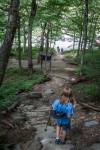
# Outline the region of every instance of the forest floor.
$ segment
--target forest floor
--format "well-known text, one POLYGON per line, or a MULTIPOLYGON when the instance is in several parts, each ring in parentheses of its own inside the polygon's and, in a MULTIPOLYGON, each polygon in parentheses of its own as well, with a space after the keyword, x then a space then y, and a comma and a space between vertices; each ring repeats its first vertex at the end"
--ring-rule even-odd
MULTIPOLYGON (((71 84, 72 82, 77 80, 78 78, 75 74, 76 65, 70 63, 70 60, 72 63, 72 60, 67 59, 66 60, 62 54, 58 54, 55 56, 53 56, 52 61, 52 66, 50 71, 49 68, 49 62, 47 65, 48 68, 46 72, 50 77, 51 75, 51 80, 43 83, 41 84, 37 84, 33 86, 33 90, 30 92, 40 92, 44 95, 43 96, 42 100, 41 100, 27 99, 24 92, 19 95, 21 100, 21 104, 10 113, 1 112, 0 115, 0 132, 2 131, 6 132, 6 135, 4 139, 4 142, 9 143, 10 147, 8 147, 12 150, 15 145, 21 142, 26 142, 30 140, 35 139, 34 138, 36 134, 36 130, 35 125, 31 127, 32 126, 30 126, 26 128, 27 117, 20 116, 20 118, 16 117, 16 119, 12 117, 14 113, 24 112, 24 110, 19 111, 21 110, 18 108, 22 108, 19 106, 25 105, 27 104, 32 105, 36 108, 43 107, 41 106, 46 106, 50 107, 54 101, 55 99, 59 98, 61 90, 62 90, 64 86, 77 87, 78 85, 89 84, 88 81, 83 81, 73 85, 71 84), (45 94, 46 89, 50 89, 55 92, 53 93, 55 94, 45 94)), ((84 99, 80 91, 76 92, 74 91, 75 98, 77 102, 77 105, 75 109, 75 113, 72 118, 71 129, 69 133, 68 134, 68 139, 70 139, 77 148, 77 150, 78 150, 84 147, 93 145, 93 143, 100 143, 100 116, 100 112, 94 111, 94 110, 82 107, 79 103, 80 102, 88 103, 88 100, 84 99), (88 123, 90 121, 95 121, 99 123, 99 124, 93 124, 89 126, 86 125, 87 121, 88 123)), ((9 67, 18 67, 18 61, 9 59, 8 66, 9 67)), ((34 62, 34 68, 36 69, 40 69, 40 64, 37 64, 35 59, 34 62)), ((47 121, 49 116, 49 108, 48 111, 46 111, 44 119, 47 121)), ((27 67, 27 61, 22 60, 22 65, 23 67, 27 67)), ((55 121, 51 119, 50 126, 55 126, 54 122, 55 121)), ((40 122, 36 124, 41 124, 44 122, 40 121, 40 122)), ((93 100, 91 104, 94 104, 93 100)))

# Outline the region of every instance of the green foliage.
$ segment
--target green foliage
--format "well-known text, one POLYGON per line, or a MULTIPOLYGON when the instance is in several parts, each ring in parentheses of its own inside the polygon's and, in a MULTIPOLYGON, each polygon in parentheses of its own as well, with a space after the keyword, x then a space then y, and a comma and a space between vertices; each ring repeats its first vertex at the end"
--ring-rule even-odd
MULTIPOLYGON (((89 77, 98 76, 100 73, 100 51, 93 51, 93 52, 92 54, 90 50, 90 53, 88 50, 87 53, 85 55, 84 62, 84 66, 81 68, 81 67, 80 64, 76 71, 77 75, 78 74, 80 70, 81 69, 82 69, 82 71, 84 75, 84 76, 89 77)), ((79 63, 81 58, 79 57, 76 61, 79 63)))
MULTIPOLYGON (((91 99, 95 98, 93 99, 99 99, 100 97, 100 78, 99 80, 100 72, 100 51, 94 50, 93 52, 89 51, 86 51, 85 57, 84 60, 84 66, 81 67, 80 65, 77 67, 76 72, 77 76, 79 73, 81 69, 82 71, 84 76, 88 78, 88 80, 89 78, 91 82, 89 82, 89 84, 78 86, 77 90, 79 90, 83 93, 84 97, 90 97, 91 99)), ((78 58, 77 61, 77 62, 81 62, 80 61, 81 58, 78 58)))
MULTIPOLYGON (((50 48, 50 52, 53 52, 51 53, 56 54, 56 50, 54 48, 50 48)), ((44 51, 46 51, 46 48, 44 48, 44 51)))
MULTIPOLYGON (((23 52, 23 48, 21 48, 21 59, 24 60, 28 60, 28 47, 26 47, 25 52, 23 52)), ((38 57, 39 48, 36 47, 32 47, 32 58, 34 59, 38 57)), ((13 49, 12 47, 11 54, 13 55, 9 56, 14 59, 18 59, 18 48, 16 48, 16 52, 15 51, 14 47, 13 49)))
POLYGON ((6 133, 4 132, 0 132, 0 150, 3 150, 9 146, 9 145, 4 143, 3 140, 4 137, 6 133))
POLYGON ((0 109, 2 109, 4 105, 5 106, 10 106, 12 105, 14 101, 18 99, 18 91, 21 91, 19 90, 24 89, 24 91, 27 91, 32 90, 33 85, 37 83, 40 83, 44 81, 44 76, 40 74, 38 73, 40 72, 35 72, 34 75, 29 75, 28 77, 28 69, 24 68, 23 67, 22 72, 18 71, 20 70, 16 68, 9 68, 11 69, 7 69, 5 76, 5 79, 3 84, 0 89, 0 109))
POLYGON ((84 94, 83 95, 84 98, 89 97, 92 99, 95 98, 96 99, 100 98, 100 91, 99 93, 100 89, 100 88, 97 84, 93 83, 92 84, 80 85, 79 86, 72 88, 76 91, 79 91, 84 94))
MULTIPOLYGON (((28 48, 27 46, 25 51, 24 53, 22 47, 21 49, 21 59, 24 60, 28 60, 28 48)), ((32 47, 32 58, 34 59, 38 58, 38 56, 39 48, 35 47, 32 47)), ((13 48, 12 48, 11 53, 11 54, 10 58, 14 59, 18 59, 18 48, 17 48, 15 53, 15 49, 13 48)), ((56 52, 54 48, 50 48, 50 53, 51 51, 54 55, 56 52)), ((45 48, 44 49, 45 51, 45 48)))
POLYGON ((100 97, 100 91, 99 93, 100 89, 96 84, 90 84, 92 85, 87 85, 84 90, 84 94, 87 96, 88 94, 89 97, 93 97, 97 98, 100 97))
POLYGON ((66 51, 62 52, 64 53, 66 58, 71 58, 76 55, 77 51, 76 50, 72 51, 74 50, 68 50, 70 51, 66 51))
POLYGON ((54 48, 50 48, 50 52, 53 52, 51 53, 56 54, 56 50, 54 48))

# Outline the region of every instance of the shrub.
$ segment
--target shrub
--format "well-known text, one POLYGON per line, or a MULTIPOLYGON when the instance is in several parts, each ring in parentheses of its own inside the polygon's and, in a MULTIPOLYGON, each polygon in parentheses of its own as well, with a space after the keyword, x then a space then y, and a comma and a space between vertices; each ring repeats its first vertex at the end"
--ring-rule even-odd
MULTIPOLYGON (((28 60, 28 47, 26 47, 25 52, 23 52, 23 48, 21 46, 21 59, 26 60, 28 60)), ((32 47, 32 58, 34 59, 38 57, 39 48, 35 47, 32 47)), ((14 59, 18 59, 18 48, 17 48, 15 53, 15 49, 13 48, 12 48, 11 53, 13 55, 9 56, 14 59)))
POLYGON ((4 144, 3 139, 6 133, 4 132, 0 132, 0 150, 3 150, 9 146, 10 145, 5 143, 4 144))
POLYGON ((34 75, 29 75, 28 77, 28 69, 24 68, 23 67, 22 72, 18 71, 20 70, 16 68, 9 68, 11 69, 7 69, 5 76, 5 79, 2 86, 0 88, 0 108, 1 110, 4 106, 8 106, 7 107, 12 105, 14 102, 15 101, 19 98, 18 95, 18 91, 21 91, 19 90, 24 89, 26 91, 32 90, 33 85, 37 83, 40 83, 44 81, 44 76, 39 74, 39 72, 34 72, 34 75))

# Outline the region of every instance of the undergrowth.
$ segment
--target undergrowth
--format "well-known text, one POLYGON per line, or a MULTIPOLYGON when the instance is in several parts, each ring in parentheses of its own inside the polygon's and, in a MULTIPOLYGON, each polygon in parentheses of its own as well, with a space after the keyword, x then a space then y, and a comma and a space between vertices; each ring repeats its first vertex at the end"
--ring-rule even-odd
POLYGON ((28 75, 28 70, 24 68, 23 67, 22 72, 18 71, 20 70, 16 68, 9 68, 11 69, 7 69, 5 74, 5 78, 3 84, 0 88, 0 109, 2 109, 7 106, 7 107, 11 106, 14 102, 15 101, 19 98, 18 95, 18 91, 22 90, 27 91, 33 90, 32 89, 33 85, 37 83, 40 83, 44 81, 44 77, 41 73, 37 72, 33 72, 35 73, 32 75, 28 75))
POLYGON ((5 143, 4 144, 3 139, 6 133, 4 132, 0 132, 0 150, 4 150, 10 145, 5 143))
MULTIPOLYGON (((24 52, 23 53, 23 48, 21 46, 21 59, 24 60, 28 60, 28 48, 27 46, 24 52)), ((17 47, 15 51, 15 48, 12 48, 10 58, 17 59, 18 59, 18 49, 17 47)), ((39 48, 37 47, 32 47, 32 58, 34 59, 38 57, 39 48)))
MULTIPOLYGON (((21 46, 21 59, 24 60, 28 60, 28 48, 27 46, 25 50, 23 53, 23 49, 21 46)), ((10 56, 10 58, 18 60, 18 48, 16 48, 16 50, 13 48, 12 48, 10 56)), ((32 59, 34 59, 38 58, 39 48, 37 47, 32 47, 32 59)), ((50 48, 50 52, 52 52, 54 54, 57 52, 53 49, 55 48, 50 48)), ((45 52, 45 47, 44 50, 45 52)))
MULTIPOLYGON (((79 75, 81 69, 83 73, 83 74, 87 79, 87 81, 80 85, 80 84, 76 86, 73 87, 75 91, 76 90, 80 90, 83 94, 84 97, 89 97, 87 98, 93 99, 99 101, 100 97, 100 78, 99 80, 100 76, 100 51, 98 50, 86 50, 86 52, 84 58, 84 65, 82 68, 80 65, 81 60, 81 56, 75 59, 75 60, 78 64, 78 67, 77 67, 75 72, 77 76, 78 75, 79 75)), ((73 52, 69 52, 65 55, 68 55, 72 53, 73 52)), ((73 57, 73 56, 74 55, 70 56, 73 57)))
POLYGON ((70 51, 66 51, 62 53, 64 54, 66 58, 71 58, 76 56, 77 54, 77 50, 68 50, 70 51))

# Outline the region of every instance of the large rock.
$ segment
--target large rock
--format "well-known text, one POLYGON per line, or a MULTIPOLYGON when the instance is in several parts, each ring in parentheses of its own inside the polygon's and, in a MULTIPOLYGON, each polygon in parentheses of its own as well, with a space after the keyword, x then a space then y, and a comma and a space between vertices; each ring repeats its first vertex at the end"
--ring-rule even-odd
POLYGON ((48 89, 44 92, 47 94, 54 94, 54 91, 52 89, 48 89))
POLYGON ((25 96, 28 98, 42 98, 42 93, 34 92, 30 92, 25 96))
POLYGON ((45 139, 41 141, 41 142, 43 146, 42 150, 76 150, 75 146, 71 143, 67 143, 67 141, 65 145, 56 145, 55 142, 55 138, 51 138, 53 139, 49 138, 49 139, 45 139))
POLYGON ((94 125, 99 125, 99 122, 95 121, 88 121, 90 122, 85 122, 85 125, 88 127, 94 125))
POLYGON ((100 150, 100 143, 96 143, 91 146, 89 147, 85 147, 81 149, 83 150, 100 150))
POLYGON ((30 141, 25 143, 21 143, 16 146, 13 150, 39 150, 43 147, 42 146, 39 141, 36 141, 32 140, 30 141))

